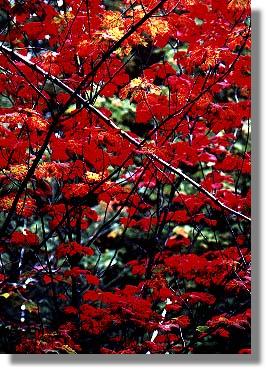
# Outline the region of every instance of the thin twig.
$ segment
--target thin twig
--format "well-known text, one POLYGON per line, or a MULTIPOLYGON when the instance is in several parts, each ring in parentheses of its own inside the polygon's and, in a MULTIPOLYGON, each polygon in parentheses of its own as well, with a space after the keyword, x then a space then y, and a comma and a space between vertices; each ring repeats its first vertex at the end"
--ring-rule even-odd
MULTIPOLYGON (((33 70, 41 74, 49 80, 65 91, 73 96, 87 108, 100 118, 111 128, 115 130, 124 138, 136 147, 140 149, 142 142, 133 137, 128 133, 120 128, 109 118, 103 113, 81 96, 74 90, 59 79, 45 71, 37 65, 15 51, 1 44, 0 49, 6 54, 10 55, 15 59, 22 62, 33 70)), ((173 166, 161 158, 154 154, 149 154, 146 156, 150 158, 161 164, 171 172, 181 177, 188 182, 195 188, 200 192, 204 194, 222 209, 227 211, 250 222, 251 222, 251 218, 227 206, 223 203, 210 192, 186 174, 180 169, 173 166)))

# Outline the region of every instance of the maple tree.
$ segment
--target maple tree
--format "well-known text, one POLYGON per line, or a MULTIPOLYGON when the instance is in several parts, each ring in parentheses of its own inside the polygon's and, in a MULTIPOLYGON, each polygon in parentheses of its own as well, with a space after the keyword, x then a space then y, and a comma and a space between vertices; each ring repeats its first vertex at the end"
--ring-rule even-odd
POLYGON ((0 348, 2 352, 71 354, 80 353, 123 354, 251 353, 250 332, 251 324, 250 301, 251 278, 250 227, 250 48, 250 0, 102 0, 16 1, 0 0, 0 7, 0 253, 0 348))

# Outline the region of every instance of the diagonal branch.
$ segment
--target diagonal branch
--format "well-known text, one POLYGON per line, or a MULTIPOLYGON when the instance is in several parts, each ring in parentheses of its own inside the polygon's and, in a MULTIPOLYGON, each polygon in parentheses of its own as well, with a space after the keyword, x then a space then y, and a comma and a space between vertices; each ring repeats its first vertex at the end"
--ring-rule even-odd
MULTIPOLYGON (((105 116, 102 112, 92 105, 85 99, 81 96, 74 90, 64 83, 61 80, 45 71, 37 65, 15 51, 1 44, 0 46, 0 50, 14 59, 19 61, 23 63, 33 70, 49 80, 62 89, 66 92, 75 97, 75 99, 82 103, 85 107, 91 111, 105 122, 105 124, 112 128, 116 130, 118 134, 124 138, 136 147, 140 149, 142 142, 134 138, 128 133, 120 128, 109 118, 105 116)), ((191 184, 195 188, 200 192, 204 194, 223 210, 227 211, 236 216, 244 219, 251 222, 251 218, 227 206, 223 203, 216 197, 210 192, 186 174, 180 169, 173 166, 158 156, 154 154, 148 154, 147 157, 151 158, 162 165, 166 168, 171 172, 179 176, 191 184)))
POLYGON ((91 77, 96 74, 96 73, 99 69, 111 55, 111 54, 119 48, 123 43, 126 40, 140 27, 158 10, 162 7, 162 5, 168 0, 160 0, 157 5, 152 8, 149 12, 145 14, 143 18, 142 18, 127 31, 124 35, 105 52, 101 55, 99 62, 94 65, 91 72, 87 74, 74 93, 74 96, 76 96, 76 93, 79 93, 79 91, 86 83, 89 79, 91 77))

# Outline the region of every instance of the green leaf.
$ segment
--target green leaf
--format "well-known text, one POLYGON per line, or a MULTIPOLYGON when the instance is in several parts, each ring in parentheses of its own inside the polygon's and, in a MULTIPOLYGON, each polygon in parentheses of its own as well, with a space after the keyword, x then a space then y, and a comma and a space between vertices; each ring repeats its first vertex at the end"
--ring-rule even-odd
POLYGON ((210 328, 207 326, 198 326, 196 329, 197 331, 201 333, 205 332, 210 328))

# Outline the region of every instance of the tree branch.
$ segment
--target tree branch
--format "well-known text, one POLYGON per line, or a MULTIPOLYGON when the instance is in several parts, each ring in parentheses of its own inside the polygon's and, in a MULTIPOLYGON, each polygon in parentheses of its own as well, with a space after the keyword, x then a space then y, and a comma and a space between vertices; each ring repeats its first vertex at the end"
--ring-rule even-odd
MULTIPOLYGON (((128 133, 120 128, 109 118, 105 116, 102 112, 92 105, 75 91, 56 77, 48 73, 25 57, 21 55, 15 51, 2 44, 1 43, 0 48, 4 53, 21 62, 22 62, 34 71, 40 74, 71 95, 80 102, 88 109, 100 118, 105 122, 105 124, 117 131, 117 133, 128 141, 132 144, 137 148, 141 148, 142 142, 134 138, 128 133)), ((190 177, 184 173, 181 169, 173 167, 172 165, 161 158, 154 154, 148 154, 147 157, 151 158, 162 165, 166 168, 171 172, 179 176, 191 184, 195 188, 200 192, 207 196, 211 200, 222 209, 231 213, 250 222, 251 222, 251 218, 227 206, 223 203, 210 192, 190 177)))
POLYGON ((87 74, 87 75, 84 79, 80 84, 74 93, 73 97, 77 95, 74 94, 79 93, 79 91, 86 83, 89 79, 91 77, 96 74, 96 73, 99 69, 110 56, 110 55, 120 47, 124 41, 128 39, 131 35, 151 17, 167 0, 162 0, 158 2, 158 4, 147 13, 146 13, 144 17, 139 20, 136 24, 131 27, 129 31, 124 34, 119 40, 110 47, 107 51, 102 54, 100 59, 98 63, 96 63, 91 72, 87 74))

